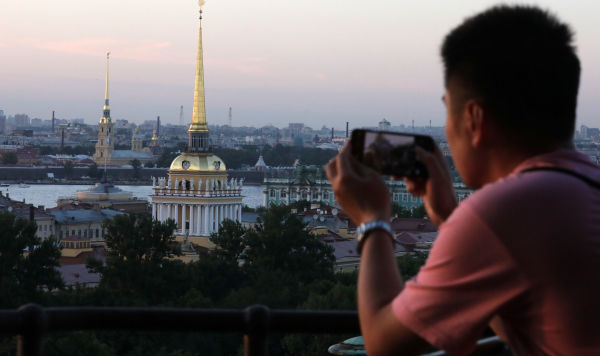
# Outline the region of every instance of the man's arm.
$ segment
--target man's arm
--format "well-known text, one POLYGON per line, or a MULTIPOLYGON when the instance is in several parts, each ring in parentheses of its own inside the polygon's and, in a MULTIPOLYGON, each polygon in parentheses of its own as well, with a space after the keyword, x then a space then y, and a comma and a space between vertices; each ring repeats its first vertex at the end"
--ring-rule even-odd
POLYGON ((369 355, 411 355, 420 353, 428 347, 428 343, 401 323, 394 315, 391 309, 391 302, 400 292, 403 287, 402 278, 398 270, 391 240, 387 233, 379 230, 374 230, 363 246, 358 284, 358 305, 362 334, 369 355))
MULTIPOLYGON (((391 311, 391 303, 403 288, 403 281, 397 267, 390 237, 384 231, 374 230, 368 237, 363 247, 358 285, 358 302, 361 327, 366 347, 369 355, 396 354, 400 352, 404 355, 415 354, 427 348, 427 343, 398 320, 391 311)), ((390 192, 379 174, 360 164, 351 156, 349 144, 327 167, 327 173, 338 203, 356 224, 377 220, 389 221, 391 214, 390 192)), ((437 167, 432 167, 432 173, 436 174, 437 167)), ((422 187, 424 195, 426 187, 422 187)), ((428 168, 428 162, 424 162, 428 168)))

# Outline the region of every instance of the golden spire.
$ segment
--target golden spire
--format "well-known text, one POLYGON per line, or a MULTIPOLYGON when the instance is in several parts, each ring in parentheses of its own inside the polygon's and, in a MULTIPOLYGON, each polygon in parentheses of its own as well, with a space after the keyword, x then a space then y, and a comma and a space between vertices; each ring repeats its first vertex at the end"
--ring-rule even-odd
MULTIPOLYGON (((208 128, 206 120, 205 97, 204 82, 203 59, 202 36, 202 28, 201 24, 202 14, 202 9, 200 9, 200 21, 199 30, 198 49, 196 67, 195 83, 192 122, 187 132, 208 132, 208 128)), ((199 2, 200 7, 202 7, 205 1, 201 0, 199 2)))
POLYGON ((110 115, 109 94, 109 58, 110 52, 107 52, 106 59, 106 74, 105 95, 105 100, 103 108, 103 116, 101 120, 109 119, 110 121, 110 115))

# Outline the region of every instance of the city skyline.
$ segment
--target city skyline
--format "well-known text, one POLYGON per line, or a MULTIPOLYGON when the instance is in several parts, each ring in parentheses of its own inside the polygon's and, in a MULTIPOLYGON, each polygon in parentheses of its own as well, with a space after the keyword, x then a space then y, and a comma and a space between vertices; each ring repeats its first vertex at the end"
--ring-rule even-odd
MULTIPOLYGON (((372 126, 384 117, 394 125, 406 124, 442 126, 445 119, 445 110, 439 99, 444 90, 438 48, 444 34, 466 17, 494 3, 489 1, 466 1, 450 6, 440 2, 417 4, 376 1, 367 5, 353 0, 321 2, 311 1, 282 3, 265 0, 247 2, 233 0, 228 2, 208 1, 204 8, 204 35, 207 112, 209 123, 216 125, 228 124, 228 108, 233 106, 233 126, 285 126, 290 122, 302 122, 317 129, 324 124, 341 130, 349 120, 352 126, 372 126)), ((104 2, 102 7, 94 7, 71 0, 58 0, 50 4, 41 1, 13 2, 5 5, 6 20, 0 25, 1 33, 12 35, 0 37, 4 63, 0 71, 4 84, 0 89, 0 108, 8 114, 24 113, 47 120, 55 109, 59 118, 84 118, 89 125, 99 121, 103 98, 105 53, 111 50, 111 103, 114 118, 140 123, 160 115, 164 123, 179 124, 179 107, 183 104, 186 124, 191 121, 195 44, 198 25, 198 7, 195 1, 165 4, 158 0, 120 2, 113 0, 104 2)), ((600 126, 600 109, 592 97, 600 88, 600 50, 593 43, 599 33, 592 14, 600 13, 600 4, 583 0, 576 8, 560 1, 542 1, 536 3, 550 9, 573 27, 583 69, 580 93, 577 125, 600 126)))

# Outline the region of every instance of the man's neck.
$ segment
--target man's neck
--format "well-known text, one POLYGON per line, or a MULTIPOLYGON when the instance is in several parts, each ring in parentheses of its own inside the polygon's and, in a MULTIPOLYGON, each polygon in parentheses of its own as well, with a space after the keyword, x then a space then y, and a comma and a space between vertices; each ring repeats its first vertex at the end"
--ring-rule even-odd
POLYGON ((559 149, 575 149, 571 141, 565 143, 553 146, 546 149, 535 149, 523 150, 502 148, 494 150, 490 150, 488 155, 487 166, 484 184, 494 182, 512 173, 520 164, 529 159, 536 156, 553 152, 559 149))

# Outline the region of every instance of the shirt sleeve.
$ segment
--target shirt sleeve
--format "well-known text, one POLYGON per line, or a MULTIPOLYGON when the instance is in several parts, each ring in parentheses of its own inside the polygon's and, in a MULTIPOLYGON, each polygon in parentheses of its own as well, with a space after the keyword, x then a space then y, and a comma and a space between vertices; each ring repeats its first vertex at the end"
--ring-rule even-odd
POLYGON ((492 318, 501 307, 524 292, 528 285, 505 247, 465 200, 441 227, 427 261, 415 278, 407 282, 404 289, 392 302, 393 312, 400 322, 434 346, 453 354, 466 354, 473 350, 476 342, 492 318))

